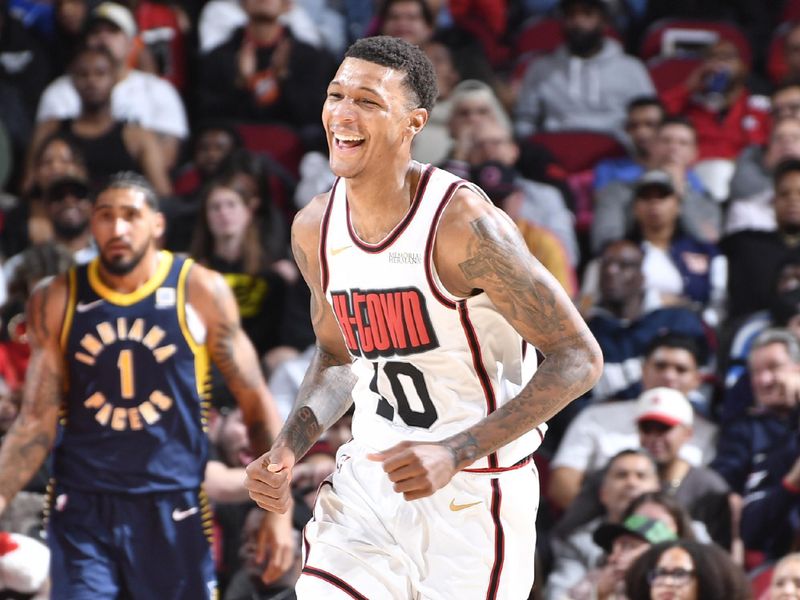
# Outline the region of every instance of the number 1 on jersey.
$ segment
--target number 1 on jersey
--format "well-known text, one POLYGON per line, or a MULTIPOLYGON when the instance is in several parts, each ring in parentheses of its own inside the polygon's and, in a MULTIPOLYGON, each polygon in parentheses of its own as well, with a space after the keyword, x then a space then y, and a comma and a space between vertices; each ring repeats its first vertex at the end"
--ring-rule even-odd
POLYGON ((130 349, 120 350, 117 366, 120 372, 120 386, 122 399, 132 399, 135 393, 133 371, 133 355, 130 349))

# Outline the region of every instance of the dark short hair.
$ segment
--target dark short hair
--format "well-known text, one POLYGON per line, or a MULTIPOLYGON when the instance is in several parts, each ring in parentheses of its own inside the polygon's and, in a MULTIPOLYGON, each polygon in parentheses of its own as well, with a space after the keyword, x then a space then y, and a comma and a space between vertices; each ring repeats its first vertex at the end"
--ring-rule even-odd
POLYGON ((658 466, 652 455, 645 448, 628 448, 618 452, 610 458, 602 470, 604 480, 613 465, 619 460, 625 457, 634 456, 645 458, 649 462, 653 469, 657 474, 658 466))
POLYGON ((421 107, 431 111, 438 96, 437 80, 433 66, 426 54, 418 47, 398 38, 387 36, 377 36, 368 38, 363 38, 352 44, 345 54, 345 58, 353 58, 368 61, 389 68, 404 72, 405 76, 403 80, 404 84, 414 94, 417 107, 421 107))
POLYGON ((669 115, 663 119, 658 128, 660 130, 668 126, 678 125, 679 126, 683 126, 691 130, 696 137, 697 135, 696 128, 692 122, 687 118, 683 116, 677 115, 669 115))
POLYGON ((770 96, 772 99, 776 95, 788 89, 796 88, 800 88, 800 78, 794 76, 790 76, 782 81, 782 82, 775 86, 770 96))
POLYGON ((93 197, 94 202, 104 191, 115 189, 132 189, 140 191, 144 194, 146 202, 150 208, 156 211, 160 211, 160 206, 159 197, 152 185, 145 177, 138 173, 131 171, 124 171, 113 174, 109 177, 104 184, 93 197))
POLYGON ((800 159, 794 158, 786 158, 777 165, 773 173, 773 183, 776 188, 784 177, 793 173, 800 173, 800 159))
POLYGON ((705 356, 705 350, 701 345, 696 338, 684 334, 672 332, 667 332, 659 335, 652 339, 647 346, 644 353, 645 360, 649 359, 658 349, 662 348, 679 349, 684 350, 691 354, 697 366, 704 364, 705 356))
POLYGON ((383 23, 388 16, 389 9, 395 4, 402 3, 413 3, 418 5, 421 10, 423 18, 429 27, 435 27, 435 18, 433 12, 428 4, 425 0, 384 0, 380 8, 379 17, 380 22, 383 23))
POLYGON ((626 107, 626 111, 629 113, 636 109, 648 107, 654 107, 659 109, 662 113, 662 117, 666 114, 666 110, 661 100, 656 95, 646 95, 642 96, 638 96, 629 101, 626 107))
POLYGON ((98 55, 108 60, 114 70, 118 70, 119 64, 112 53, 104 46, 90 46, 84 43, 79 46, 72 56, 69 65, 70 73, 74 70, 80 58, 85 55, 98 55))

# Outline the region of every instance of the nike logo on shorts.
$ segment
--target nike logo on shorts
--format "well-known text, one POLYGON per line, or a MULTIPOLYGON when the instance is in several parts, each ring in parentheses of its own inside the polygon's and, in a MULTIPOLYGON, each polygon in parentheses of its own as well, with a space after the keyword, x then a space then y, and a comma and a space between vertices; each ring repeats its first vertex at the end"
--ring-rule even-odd
POLYGON ((199 508, 195 506, 185 510, 174 509, 172 513, 172 517, 174 521, 179 522, 199 512, 199 508))
POLYGON ((449 506, 450 510, 454 512, 460 511, 477 505, 482 503, 482 501, 472 502, 474 503, 460 504, 456 504, 454 499, 452 499, 449 506))

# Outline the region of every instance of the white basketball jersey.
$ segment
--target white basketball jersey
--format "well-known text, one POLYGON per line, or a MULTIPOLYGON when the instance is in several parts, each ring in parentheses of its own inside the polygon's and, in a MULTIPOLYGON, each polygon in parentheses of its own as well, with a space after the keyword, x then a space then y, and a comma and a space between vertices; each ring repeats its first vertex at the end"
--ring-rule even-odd
MULTIPOLYGON (((458 187, 473 185, 437 168, 426 166, 407 214, 381 242, 372 244, 361 241, 351 224, 344 181, 335 180, 321 226, 320 257, 322 287, 338 321, 347 346, 354 359, 353 368, 358 378, 354 392, 353 437, 362 444, 380 451, 404 440, 438 441, 468 428, 511 398, 528 382, 536 368, 536 353, 504 319, 484 292, 466 299, 451 295, 441 284, 434 265, 433 251, 439 219, 458 187)), ((470 468, 491 471, 510 467, 531 454, 541 443, 547 425, 542 425, 474 464, 470 468)))

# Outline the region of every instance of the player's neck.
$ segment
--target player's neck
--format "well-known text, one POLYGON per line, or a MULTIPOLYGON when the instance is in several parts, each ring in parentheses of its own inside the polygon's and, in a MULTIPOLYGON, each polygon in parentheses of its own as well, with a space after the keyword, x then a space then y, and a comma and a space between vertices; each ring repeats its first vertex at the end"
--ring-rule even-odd
POLYGON ((142 258, 138 265, 131 271, 124 275, 115 275, 104 268, 101 260, 99 267, 99 276, 103 283, 109 288, 119 293, 126 294, 132 293, 141 287, 154 276, 157 271, 159 263, 162 258, 161 254, 158 249, 152 247, 142 258))
POLYGON ((345 180, 348 203, 353 226, 360 237, 365 241, 372 243, 380 241, 407 213, 417 188, 422 169, 421 164, 411 161, 401 167, 379 173, 370 173, 345 180))

